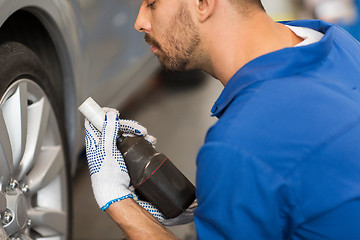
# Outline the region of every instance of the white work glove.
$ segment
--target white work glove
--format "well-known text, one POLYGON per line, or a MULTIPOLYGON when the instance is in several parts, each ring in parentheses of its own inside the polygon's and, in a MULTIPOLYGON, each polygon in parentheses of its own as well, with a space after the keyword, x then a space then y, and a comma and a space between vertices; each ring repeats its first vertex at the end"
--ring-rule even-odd
POLYGON ((193 211, 197 206, 196 200, 184 213, 177 217, 172 219, 166 219, 160 211, 150 203, 145 201, 139 200, 132 186, 129 190, 130 180, 126 166, 122 156, 116 145, 116 139, 119 129, 122 131, 124 136, 133 136, 135 135, 142 136, 154 147, 157 138, 147 134, 147 129, 137 122, 132 120, 119 119, 117 110, 106 108, 102 108, 107 112, 103 127, 103 135, 87 120, 85 120, 85 135, 86 151, 91 177, 95 199, 102 210, 106 210, 112 203, 128 198, 133 198, 136 202, 150 213, 163 224, 167 226, 183 224, 188 223, 193 221, 193 211))
POLYGON ((105 116, 105 120, 103 126, 102 135, 86 118, 85 123, 85 134, 86 154, 88 162, 93 190, 95 198, 100 208, 104 211, 113 203, 124 199, 133 197, 132 192, 129 190, 130 180, 125 163, 121 154, 116 145, 116 139, 119 128, 119 120, 117 112, 109 109, 105 116))
MULTIPOLYGON (((146 128, 144 127, 139 123, 137 121, 124 119, 120 119, 119 122, 120 126, 120 130, 123 132, 123 136, 126 137, 131 137, 136 135, 139 136, 143 136, 145 140, 147 140, 153 148, 156 143, 156 138, 151 135, 148 135, 148 132, 146 128)), ((107 109, 109 108, 105 108, 103 109, 107 109)))
POLYGON ((150 203, 145 201, 139 200, 136 194, 134 193, 133 197, 136 202, 145 209, 151 214, 161 223, 166 226, 171 226, 185 224, 189 223, 194 221, 193 212, 196 209, 197 205, 197 201, 195 200, 193 204, 191 204, 189 208, 184 211, 183 213, 176 217, 171 219, 166 219, 162 213, 153 205, 150 203))

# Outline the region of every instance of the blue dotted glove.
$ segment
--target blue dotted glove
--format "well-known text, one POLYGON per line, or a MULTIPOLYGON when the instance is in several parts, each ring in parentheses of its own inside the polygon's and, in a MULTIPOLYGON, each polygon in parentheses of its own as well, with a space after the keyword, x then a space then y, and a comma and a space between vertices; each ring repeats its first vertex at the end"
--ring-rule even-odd
POLYGON ((133 192, 133 199, 141 206, 145 209, 151 214, 161 223, 166 226, 171 226, 185 224, 194 221, 193 212, 196 209, 197 205, 197 201, 195 200, 193 204, 186 210, 180 215, 172 219, 166 219, 162 213, 153 205, 150 203, 145 201, 139 200, 137 195, 133 192))
POLYGON ((173 219, 166 219, 160 211, 149 202, 139 200, 132 187, 129 190, 130 180, 126 166, 122 156, 116 145, 116 139, 119 129, 122 131, 124 136, 135 136, 133 135, 143 136, 153 147, 156 142, 156 138, 148 134, 147 129, 137 122, 132 120, 119 119, 117 110, 109 108, 103 108, 107 112, 103 126, 103 134, 94 127, 89 121, 85 119, 85 135, 86 151, 91 178, 94 194, 97 202, 102 210, 106 210, 112 203, 128 198, 133 198, 136 202, 150 213, 163 224, 169 226, 183 224, 193 221, 193 211, 197 205, 196 201, 181 215, 173 219))
POLYGON ((153 147, 156 143, 156 138, 151 135, 148 135, 148 132, 146 128, 144 127, 139 123, 137 121, 124 119, 120 119, 119 122, 120 126, 120 130, 123 132, 123 136, 126 137, 131 137, 136 135, 139 136, 143 136, 145 140, 147 140, 153 147))
POLYGON ((129 190, 130 180, 126 166, 122 156, 116 145, 116 139, 119 129, 119 120, 117 112, 111 109, 106 113, 102 134, 87 120, 85 120, 85 134, 86 152, 91 178, 92 186, 95 198, 99 206, 102 210, 106 210, 111 204, 120 200, 133 197, 132 192, 129 190))

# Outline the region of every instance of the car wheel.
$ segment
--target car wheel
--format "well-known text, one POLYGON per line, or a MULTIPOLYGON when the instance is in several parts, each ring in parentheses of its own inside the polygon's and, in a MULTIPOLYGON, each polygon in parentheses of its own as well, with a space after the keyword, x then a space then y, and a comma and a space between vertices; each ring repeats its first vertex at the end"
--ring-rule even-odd
POLYGON ((66 155, 66 149, 63 125, 61 119, 61 111, 58 107, 60 99, 56 98, 56 93, 49 84, 48 76, 38 57, 31 50, 16 42, 0 44, 0 136, 0 211, 1 215, 0 230, 0 239, 70 239, 70 208, 69 165, 66 155))

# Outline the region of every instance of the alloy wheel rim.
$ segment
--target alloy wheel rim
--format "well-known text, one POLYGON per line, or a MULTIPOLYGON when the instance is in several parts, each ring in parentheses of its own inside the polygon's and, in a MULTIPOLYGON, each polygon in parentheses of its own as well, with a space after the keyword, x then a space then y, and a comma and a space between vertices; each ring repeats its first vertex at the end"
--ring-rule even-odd
POLYGON ((0 240, 3 235, 11 239, 65 239, 67 231, 67 214, 68 209, 65 164, 65 160, 59 128, 54 112, 48 99, 45 94, 37 84, 28 79, 20 79, 10 86, 0 100, 0 205, 1 220, 0 225, 0 240))

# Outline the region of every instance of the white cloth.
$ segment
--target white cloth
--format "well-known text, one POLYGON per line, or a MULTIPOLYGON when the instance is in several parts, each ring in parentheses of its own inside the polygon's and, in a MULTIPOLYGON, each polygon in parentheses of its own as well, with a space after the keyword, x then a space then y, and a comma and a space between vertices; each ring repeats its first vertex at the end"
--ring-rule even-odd
POLYGON ((304 41, 303 41, 295 46, 295 47, 299 47, 309 45, 316 42, 320 41, 324 35, 323 33, 319 32, 309 28, 286 25, 284 26, 286 26, 298 36, 304 39, 304 41))

